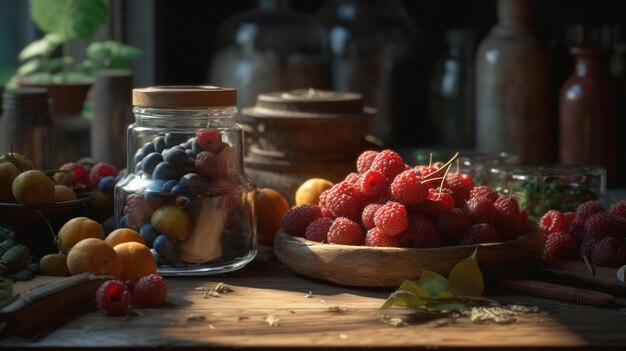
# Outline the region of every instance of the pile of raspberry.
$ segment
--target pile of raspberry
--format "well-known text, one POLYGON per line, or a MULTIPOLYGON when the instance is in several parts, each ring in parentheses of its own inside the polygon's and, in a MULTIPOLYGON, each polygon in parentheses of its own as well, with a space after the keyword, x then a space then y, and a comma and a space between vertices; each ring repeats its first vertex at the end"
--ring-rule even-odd
POLYGON ((613 204, 607 212, 598 201, 589 201, 582 204, 573 212, 562 213, 556 210, 550 210, 539 220, 539 226, 545 239, 545 255, 552 258, 566 260, 575 260, 582 259, 584 255, 593 265, 607 267, 619 267, 626 264, 626 244, 624 240, 626 236, 626 200, 613 204))
POLYGON ((282 229, 285 233, 315 241, 333 244, 374 246, 379 247, 427 248, 457 245, 469 245, 510 240, 527 231, 528 227, 528 214, 520 209, 516 199, 508 196, 502 197, 486 186, 475 186, 471 176, 456 171, 452 172, 442 164, 408 166, 396 152, 389 150, 382 151, 366 151, 359 156, 356 164, 358 173, 351 173, 343 180, 321 194, 319 205, 309 204, 291 209, 283 216, 282 229))

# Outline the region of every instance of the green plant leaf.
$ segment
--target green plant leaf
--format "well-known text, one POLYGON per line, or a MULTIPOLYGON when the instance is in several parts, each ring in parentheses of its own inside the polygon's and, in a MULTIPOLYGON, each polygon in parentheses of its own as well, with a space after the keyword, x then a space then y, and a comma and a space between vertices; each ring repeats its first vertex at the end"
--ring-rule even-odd
POLYGON ((386 302, 382 305, 380 309, 385 309, 389 308, 393 306, 408 307, 417 307, 422 306, 426 304, 419 296, 411 292, 398 290, 390 295, 386 302))
POLYGON ((59 57, 50 59, 45 62, 45 66, 46 70, 50 72, 60 70, 64 67, 63 66, 72 64, 75 60, 71 57, 67 56, 62 56, 64 57, 59 57))
POLYGON ((400 286, 397 291, 405 291, 410 292, 420 297, 431 297, 430 293, 415 282, 411 280, 405 280, 400 286))
POLYGON ((108 20, 109 14, 109 8, 107 4, 104 0, 30 0, 31 17, 38 27, 45 33, 55 33, 66 39, 81 38, 87 38, 94 34, 98 28, 108 20))
POLYGON ((32 74, 28 75, 28 79, 27 77, 28 82, 38 84, 48 84, 53 82, 53 75, 47 72, 39 72, 32 74))
POLYGON ((56 34, 47 34, 42 38, 38 40, 33 41, 28 45, 19 53, 18 58, 19 60, 23 61, 36 56, 48 56, 57 48, 64 42, 63 38, 56 34))
POLYGON ((452 291, 455 296, 482 296, 484 289, 484 283, 483 276, 476 259, 476 256, 477 248, 472 255, 456 264, 454 268, 449 272, 448 279, 452 287, 452 291))
POLYGON ((445 277, 438 273, 426 270, 423 269, 418 282, 419 286, 427 291, 432 296, 437 296, 445 292, 452 292, 452 287, 448 281, 445 277))
POLYGON ((24 76, 32 74, 38 71, 40 71, 43 66, 43 61, 40 59, 32 59, 19 67, 17 70, 17 74, 21 76, 24 76))
POLYGON ((59 72, 61 73, 54 74, 51 81, 55 84, 62 84, 67 83, 71 84, 88 83, 92 82, 92 78, 88 75, 82 72, 59 72))

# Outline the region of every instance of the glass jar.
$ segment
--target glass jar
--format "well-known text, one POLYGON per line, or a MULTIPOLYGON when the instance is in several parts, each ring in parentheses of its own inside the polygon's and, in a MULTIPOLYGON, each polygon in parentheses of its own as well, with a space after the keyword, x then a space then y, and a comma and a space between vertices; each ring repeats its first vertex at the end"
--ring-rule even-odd
POLYGON ((236 90, 216 87, 201 87, 170 86, 133 89, 135 123, 128 127, 128 173, 115 187, 115 218, 117 227, 126 227, 139 231, 155 257, 160 275, 200 275, 220 273, 239 269, 254 258, 256 251, 255 185, 243 170, 242 128, 235 122, 236 112, 236 90))

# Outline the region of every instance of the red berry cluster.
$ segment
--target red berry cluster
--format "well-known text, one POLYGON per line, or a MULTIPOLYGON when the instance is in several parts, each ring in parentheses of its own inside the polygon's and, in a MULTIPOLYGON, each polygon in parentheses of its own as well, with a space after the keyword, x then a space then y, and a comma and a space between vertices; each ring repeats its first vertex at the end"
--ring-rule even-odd
POLYGON ((319 205, 306 205, 292 209, 283 216, 282 231, 295 236, 303 236, 310 240, 335 244, 418 248, 437 247, 447 245, 469 245, 513 239, 528 230, 528 215, 520 209, 516 200, 510 197, 500 197, 497 193, 485 186, 476 186, 469 175, 457 172, 449 172, 443 164, 408 166, 398 154, 391 150, 380 151, 366 151, 359 156, 356 163, 358 173, 351 173, 343 180, 321 194, 319 205))
POLYGON ((607 213, 604 208, 598 201, 591 201, 583 203, 573 212, 562 213, 556 210, 550 210, 539 220, 539 225, 545 240, 545 254, 549 257, 566 260, 575 260, 584 256, 594 265, 609 267, 618 267, 626 263, 626 246, 624 242, 626 235, 626 200, 613 204, 607 213))
POLYGON ((103 313, 114 316, 126 315, 131 305, 131 300, 135 304, 146 307, 157 307, 165 304, 168 291, 167 285, 164 279, 160 276, 156 274, 150 274, 139 279, 133 288, 132 293, 126 284, 118 280, 108 280, 101 284, 96 293, 96 302, 98 307, 103 313))

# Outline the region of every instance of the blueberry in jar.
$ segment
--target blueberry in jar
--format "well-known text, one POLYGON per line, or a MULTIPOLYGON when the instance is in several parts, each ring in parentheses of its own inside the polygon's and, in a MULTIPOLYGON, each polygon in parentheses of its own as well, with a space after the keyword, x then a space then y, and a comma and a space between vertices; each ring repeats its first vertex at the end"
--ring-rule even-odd
POLYGON ((179 174, 177 169, 173 165, 168 162, 160 162, 155 168, 151 176, 155 179, 170 180, 174 180, 179 178, 179 174))
POLYGON ((141 162, 141 170, 148 174, 152 174, 154 171, 157 165, 163 161, 163 158, 161 154, 157 152, 153 152, 144 157, 144 158, 141 162))

